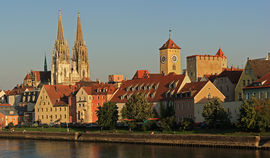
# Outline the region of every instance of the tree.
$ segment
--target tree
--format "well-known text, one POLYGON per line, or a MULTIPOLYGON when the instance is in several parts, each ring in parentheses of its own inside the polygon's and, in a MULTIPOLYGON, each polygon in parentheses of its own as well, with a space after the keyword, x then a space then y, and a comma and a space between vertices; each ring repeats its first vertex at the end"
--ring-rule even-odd
POLYGON ((245 131, 255 131, 257 127, 256 126, 257 123, 256 118, 256 113, 255 106, 253 102, 254 101, 250 101, 250 102, 244 100, 243 103, 240 108, 240 112, 239 125, 240 128, 245 131))
POLYGON ((270 128, 270 104, 269 100, 262 100, 253 98, 249 101, 243 101, 243 103, 240 108, 240 114, 239 123, 239 127, 244 131, 262 131, 269 130, 270 128))
POLYGON ((116 104, 117 103, 112 102, 108 102, 103 104, 103 107, 99 106, 97 111, 96 111, 98 118, 98 123, 102 128, 107 129, 114 129, 116 126, 118 119, 118 108, 116 104))
POLYGON ((167 105, 161 104, 160 107, 160 125, 161 129, 167 131, 171 131, 175 126, 176 125, 175 120, 175 110, 173 105, 169 103, 167 105))
POLYGON ((210 128, 226 127, 230 125, 230 122, 229 115, 225 110, 223 106, 218 98, 215 98, 211 101, 210 101, 204 105, 203 110, 202 116, 204 117, 205 121, 205 122, 208 126, 210 128))
POLYGON ((125 105, 122 110, 122 118, 133 119, 138 122, 142 122, 148 119, 153 117, 153 113, 152 106, 147 100, 144 93, 139 93, 141 94, 132 95, 125 105))

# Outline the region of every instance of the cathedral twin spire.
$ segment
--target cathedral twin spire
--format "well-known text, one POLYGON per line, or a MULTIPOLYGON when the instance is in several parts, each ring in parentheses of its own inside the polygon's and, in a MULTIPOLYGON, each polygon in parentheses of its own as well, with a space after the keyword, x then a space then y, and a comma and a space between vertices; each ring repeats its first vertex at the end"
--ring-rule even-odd
POLYGON ((57 37, 54 46, 52 59, 51 80, 52 84, 69 84, 77 82, 84 79, 90 79, 89 70, 88 54, 86 46, 84 41, 83 40, 82 28, 81 27, 80 13, 78 13, 77 26, 76 39, 72 53, 72 69, 70 66, 70 53, 64 35, 63 27, 61 15, 61 11, 59 8, 59 15, 57 33, 57 37))

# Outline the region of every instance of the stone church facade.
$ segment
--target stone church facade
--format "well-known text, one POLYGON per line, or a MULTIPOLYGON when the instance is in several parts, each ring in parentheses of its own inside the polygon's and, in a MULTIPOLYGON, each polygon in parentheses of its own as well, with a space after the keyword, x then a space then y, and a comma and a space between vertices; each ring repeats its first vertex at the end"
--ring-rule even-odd
POLYGON ((89 64, 87 48, 85 43, 83 39, 83 37, 80 18, 80 13, 78 14, 77 25, 76 40, 73 49, 72 54, 72 58, 70 58, 70 51, 67 42, 64 37, 64 33, 63 28, 61 14, 60 9, 59 11, 58 28, 57 32, 57 36, 52 53, 51 77, 51 84, 54 85, 62 84, 65 85, 71 85, 75 84, 75 83, 83 80, 86 81, 90 80, 89 64))

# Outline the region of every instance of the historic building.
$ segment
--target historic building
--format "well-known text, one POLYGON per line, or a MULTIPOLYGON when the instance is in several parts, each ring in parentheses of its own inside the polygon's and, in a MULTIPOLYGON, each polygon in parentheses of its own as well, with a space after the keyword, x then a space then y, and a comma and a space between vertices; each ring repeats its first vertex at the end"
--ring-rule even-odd
POLYGON ((254 60, 248 59, 247 61, 244 69, 236 86, 235 91, 235 100, 240 100, 244 99, 243 91, 242 89, 247 86, 251 84, 255 81, 259 79, 267 73, 270 72, 270 60, 266 59, 268 58, 265 58, 261 59, 252 59, 254 60))
POLYGON ((182 74, 178 75, 175 73, 171 73, 167 75, 163 74, 152 74, 150 73, 146 70, 138 70, 134 76, 131 80, 127 80, 123 82, 118 90, 113 97, 111 101, 116 102, 118 107, 119 113, 123 107, 130 97, 135 94, 144 93, 148 101, 152 104, 153 108, 153 110, 157 113, 159 113, 161 104, 166 104, 167 106, 167 102, 173 103, 172 102, 174 97, 185 84, 190 82, 190 80, 188 76, 182 74))
POLYGON ((76 122, 76 117, 75 96, 76 88, 75 86, 67 85, 44 85, 41 90, 35 105, 35 121, 44 124, 50 124, 69 123, 76 122))
POLYGON ((175 116, 178 122, 182 118, 191 118, 195 119, 197 116, 202 114, 202 112, 198 113, 195 113, 195 107, 199 104, 205 103, 214 98, 217 97, 222 101, 224 101, 225 97, 215 86, 211 81, 195 82, 191 82, 188 75, 181 74, 179 75, 173 72, 167 75, 163 74, 152 74, 145 70, 138 70, 132 79, 123 82, 118 90, 113 97, 111 101, 117 103, 118 109, 120 111, 131 96, 135 94, 144 93, 146 98, 152 105, 155 114, 160 115, 160 106, 174 106, 175 112, 175 116))
POLYGON ((93 123, 97 121, 98 120, 96 112, 97 111, 99 106, 103 106, 103 104, 111 100, 112 96, 114 95, 117 90, 117 86, 112 84, 101 83, 97 83, 89 86, 83 87, 80 88, 76 95, 76 106, 77 122, 80 123, 93 123))
POLYGON ((14 108, 10 108, 4 109, 0 108, 0 128, 4 128, 6 126, 11 123, 14 125, 16 125, 20 124, 22 120, 21 115, 20 117, 18 113, 14 108))
POLYGON ((175 111, 176 121, 180 121, 183 118, 191 118, 195 120, 197 122, 201 122, 199 119, 202 114, 202 111, 198 113, 196 109, 199 107, 201 108, 203 105, 200 104, 204 104, 208 102, 214 98, 218 98, 223 102, 225 98, 225 97, 215 86, 211 81, 199 81, 201 82, 196 82, 186 83, 183 87, 176 95, 174 101, 175 111))
POLYGON ((230 101, 234 101, 235 99, 235 88, 237 84, 242 73, 243 69, 238 69, 231 67, 233 68, 230 68, 224 69, 224 71, 220 73, 220 74, 216 76, 213 82, 216 87, 224 94, 226 98, 225 99, 226 102, 230 101))
POLYGON ((247 100, 249 100, 253 97, 259 99, 269 99, 270 97, 270 72, 269 72, 263 76, 259 79, 255 81, 251 84, 243 88, 243 98, 247 100))
POLYGON ((181 74, 181 61, 180 52, 181 48, 175 44, 173 40, 172 40, 170 36, 168 40, 159 50, 160 50, 160 73, 166 75, 172 72, 176 73, 177 74, 181 74))
POLYGON ((227 68, 227 57, 226 57, 221 49, 220 48, 216 54, 217 55, 196 55, 188 56, 187 59, 187 72, 192 82, 199 81, 200 81, 203 79, 204 75, 209 75, 218 74, 222 72, 224 68, 227 68))
POLYGON ((78 14, 77 25, 76 39, 72 53, 72 58, 70 58, 70 53, 69 48, 67 44, 67 42, 64 37, 64 34, 60 9, 59 11, 58 28, 57 33, 57 37, 54 46, 52 55, 51 76, 51 84, 55 85, 58 84, 74 84, 79 81, 84 80, 90 80, 89 63, 88 58, 88 54, 85 42, 84 43, 83 38, 80 17, 80 13, 78 14), (72 59, 72 63, 71 62, 72 59))
POLYGON ((45 84, 49 84, 51 79, 51 71, 31 71, 30 73, 26 74, 26 75, 23 82, 23 86, 25 87, 40 88, 45 84))

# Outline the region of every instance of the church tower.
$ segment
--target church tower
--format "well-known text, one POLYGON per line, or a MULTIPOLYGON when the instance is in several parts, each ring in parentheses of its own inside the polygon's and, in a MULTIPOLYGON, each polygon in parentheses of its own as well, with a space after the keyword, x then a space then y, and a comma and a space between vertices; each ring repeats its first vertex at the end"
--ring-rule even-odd
POLYGON ((177 74, 181 74, 180 51, 181 48, 174 43, 172 39, 171 41, 171 36, 169 33, 169 38, 167 42, 159 49, 160 51, 160 73, 162 73, 166 75, 172 72, 176 73, 177 74))
POLYGON ((56 39, 52 53, 52 57, 51 76, 51 84, 55 85, 56 84, 64 84, 70 81, 70 70, 71 72, 70 63, 70 55, 69 50, 67 44, 67 42, 64 37, 63 27, 62 25, 61 12, 59 8, 58 30, 57 31, 57 39, 56 39))
POLYGON ((83 39, 82 28, 81 26, 80 13, 78 13, 77 24, 76 40, 74 44, 72 56, 72 79, 73 81, 77 79, 75 79, 76 73, 78 74, 79 78, 79 80, 90 80, 89 63, 88 57, 88 53, 86 45, 83 39))

